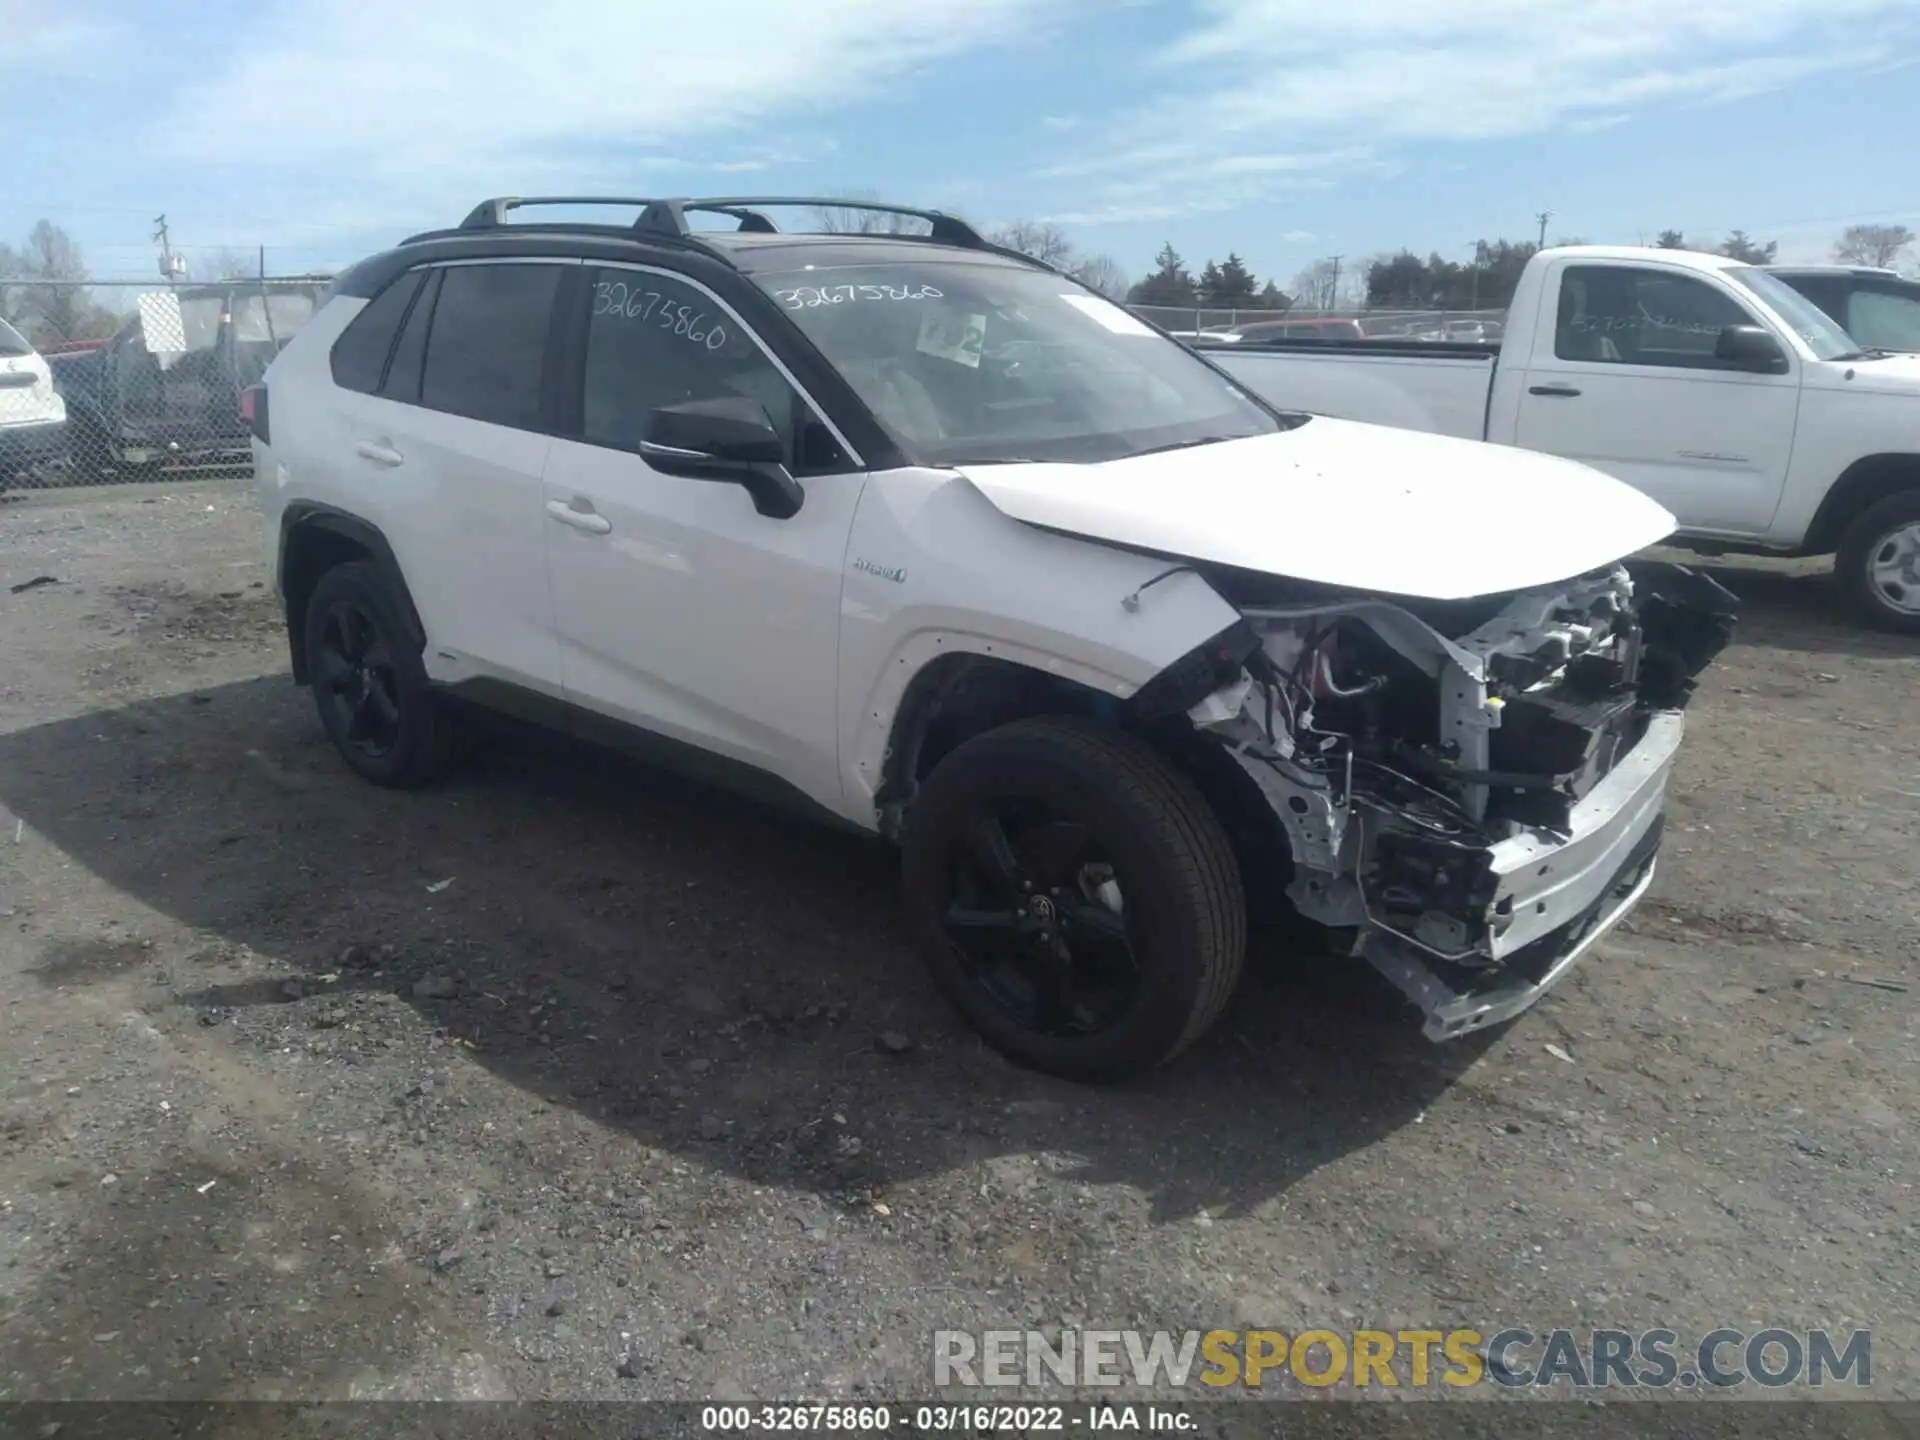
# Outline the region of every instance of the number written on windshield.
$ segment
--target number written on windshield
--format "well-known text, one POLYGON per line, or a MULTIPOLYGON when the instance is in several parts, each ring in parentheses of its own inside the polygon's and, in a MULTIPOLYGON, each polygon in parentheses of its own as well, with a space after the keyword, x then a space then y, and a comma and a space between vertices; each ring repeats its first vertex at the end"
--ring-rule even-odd
POLYGON ((829 287, 801 287, 773 291, 775 298, 788 310, 799 310, 829 304, 839 304, 854 301, 897 301, 943 299, 943 291, 929 285, 843 284, 829 287))

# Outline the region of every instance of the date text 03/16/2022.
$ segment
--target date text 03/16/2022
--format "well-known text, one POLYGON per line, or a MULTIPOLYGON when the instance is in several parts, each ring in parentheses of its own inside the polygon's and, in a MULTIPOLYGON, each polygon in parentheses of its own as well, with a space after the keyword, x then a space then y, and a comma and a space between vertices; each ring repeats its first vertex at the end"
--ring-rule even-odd
POLYGON ((1198 1421, 1178 1406, 1139 1403, 1002 1405, 961 1403, 906 1405, 723 1405, 702 1407, 701 1429, 712 1432, 822 1432, 844 1434, 931 1434, 952 1432, 965 1435, 1080 1431, 1093 1432, 1120 1431, 1173 1434, 1195 1430, 1198 1421))

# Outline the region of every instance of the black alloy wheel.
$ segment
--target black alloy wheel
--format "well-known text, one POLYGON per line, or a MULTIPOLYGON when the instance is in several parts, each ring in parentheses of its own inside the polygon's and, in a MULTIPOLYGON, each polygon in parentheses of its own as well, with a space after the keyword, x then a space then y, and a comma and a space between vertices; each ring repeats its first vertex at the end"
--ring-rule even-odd
POLYGON ((1119 1080, 1153 1069, 1201 1036, 1224 1009, 1238 981, 1245 948, 1246 915, 1237 859, 1216 816, 1189 778, 1141 738, 1079 717, 1048 716, 1005 725, 964 741, 936 765, 914 798, 903 837, 903 880, 909 917, 933 980, 990 1044, 1020 1064, 1085 1082, 1119 1080))
POLYGON ((401 720, 398 683, 392 649, 380 633, 377 620, 356 600, 342 597, 330 602, 320 620, 320 641, 312 655, 312 675, 317 701, 329 713, 328 732, 339 737, 344 745, 370 761, 390 756, 399 741, 401 720))
POLYGON ((1087 824, 1054 814, 1043 802, 1004 798, 984 804, 952 844, 952 898, 942 922, 949 938, 964 958, 971 981, 1017 1024, 1040 1035, 1055 1038, 1097 1035, 1123 1018, 1138 998, 1142 978, 1125 911, 1125 891, 1111 860, 1100 851, 1087 824))
POLYGON ((322 574, 306 604, 303 635, 307 674, 324 729, 350 767, 376 785, 403 788, 425 784, 446 772, 464 747, 453 715, 428 680, 417 639, 410 640, 401 619, 405 602, 372 562, 357 560, 335 566, 322 574))

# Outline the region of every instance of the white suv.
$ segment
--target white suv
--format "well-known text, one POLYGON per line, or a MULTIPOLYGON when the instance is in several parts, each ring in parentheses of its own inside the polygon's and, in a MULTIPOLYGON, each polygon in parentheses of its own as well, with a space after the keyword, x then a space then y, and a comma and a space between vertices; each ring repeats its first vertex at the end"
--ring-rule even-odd
POLYGON ((509 223, 508 199, 355 266, 246 399, 297 676, 351 768, 380 785, 423 783, 452 761, 462 702, 514 709, 590 735, 663 738, 900 846, 910 916, 938 985, 990 1042, 1025 1064, 1081 1079, 1122 1077, 1165 1061, 1209 1028, 1239 979, 1249 912, 1289 908, 1399 985, 1439 1039, 1525 1010, 1647 889, 1687 693, 1730 634, 1731 597, 1691 571, 1620 559, 1670 533, 1673 517, 1629 487, 1567 460, 1273 410, 1189 350, 1073 281, 939 213, 872 207, 925 223, 924 237, 781 233, 762 211, 844 200, 642 201, 635 225, 509 223), (691 229, 702 213, 738 229, 691 229))
POLYGON ((4 320, 0 320, 0 491, 5 491, 12 479, 35 466, 64 457, 67 449, 65 400, 55 391, 50 367, 23 336, 4 320))

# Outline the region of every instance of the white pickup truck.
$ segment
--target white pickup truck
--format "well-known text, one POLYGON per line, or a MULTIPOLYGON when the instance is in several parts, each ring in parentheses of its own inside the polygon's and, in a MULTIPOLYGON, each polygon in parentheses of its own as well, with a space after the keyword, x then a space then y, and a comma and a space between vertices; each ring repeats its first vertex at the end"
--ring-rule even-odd
POLYGON ((1542 250, 1523 271, 1500 344, 1287 340, 1219 345, 1189 342, 1267 401, 1287 408, 1517 446, 1575 459, 1615 475, 1649 495, 1678 518, 1678 543, 1705 554, 1836 555, 1836 578, 1859 613, 1872 624, 1920 634, 1920 357, 1864 350, 1811 302, 1767 271, 1719 256, 1635 247, 1575 246, 1542 250))

